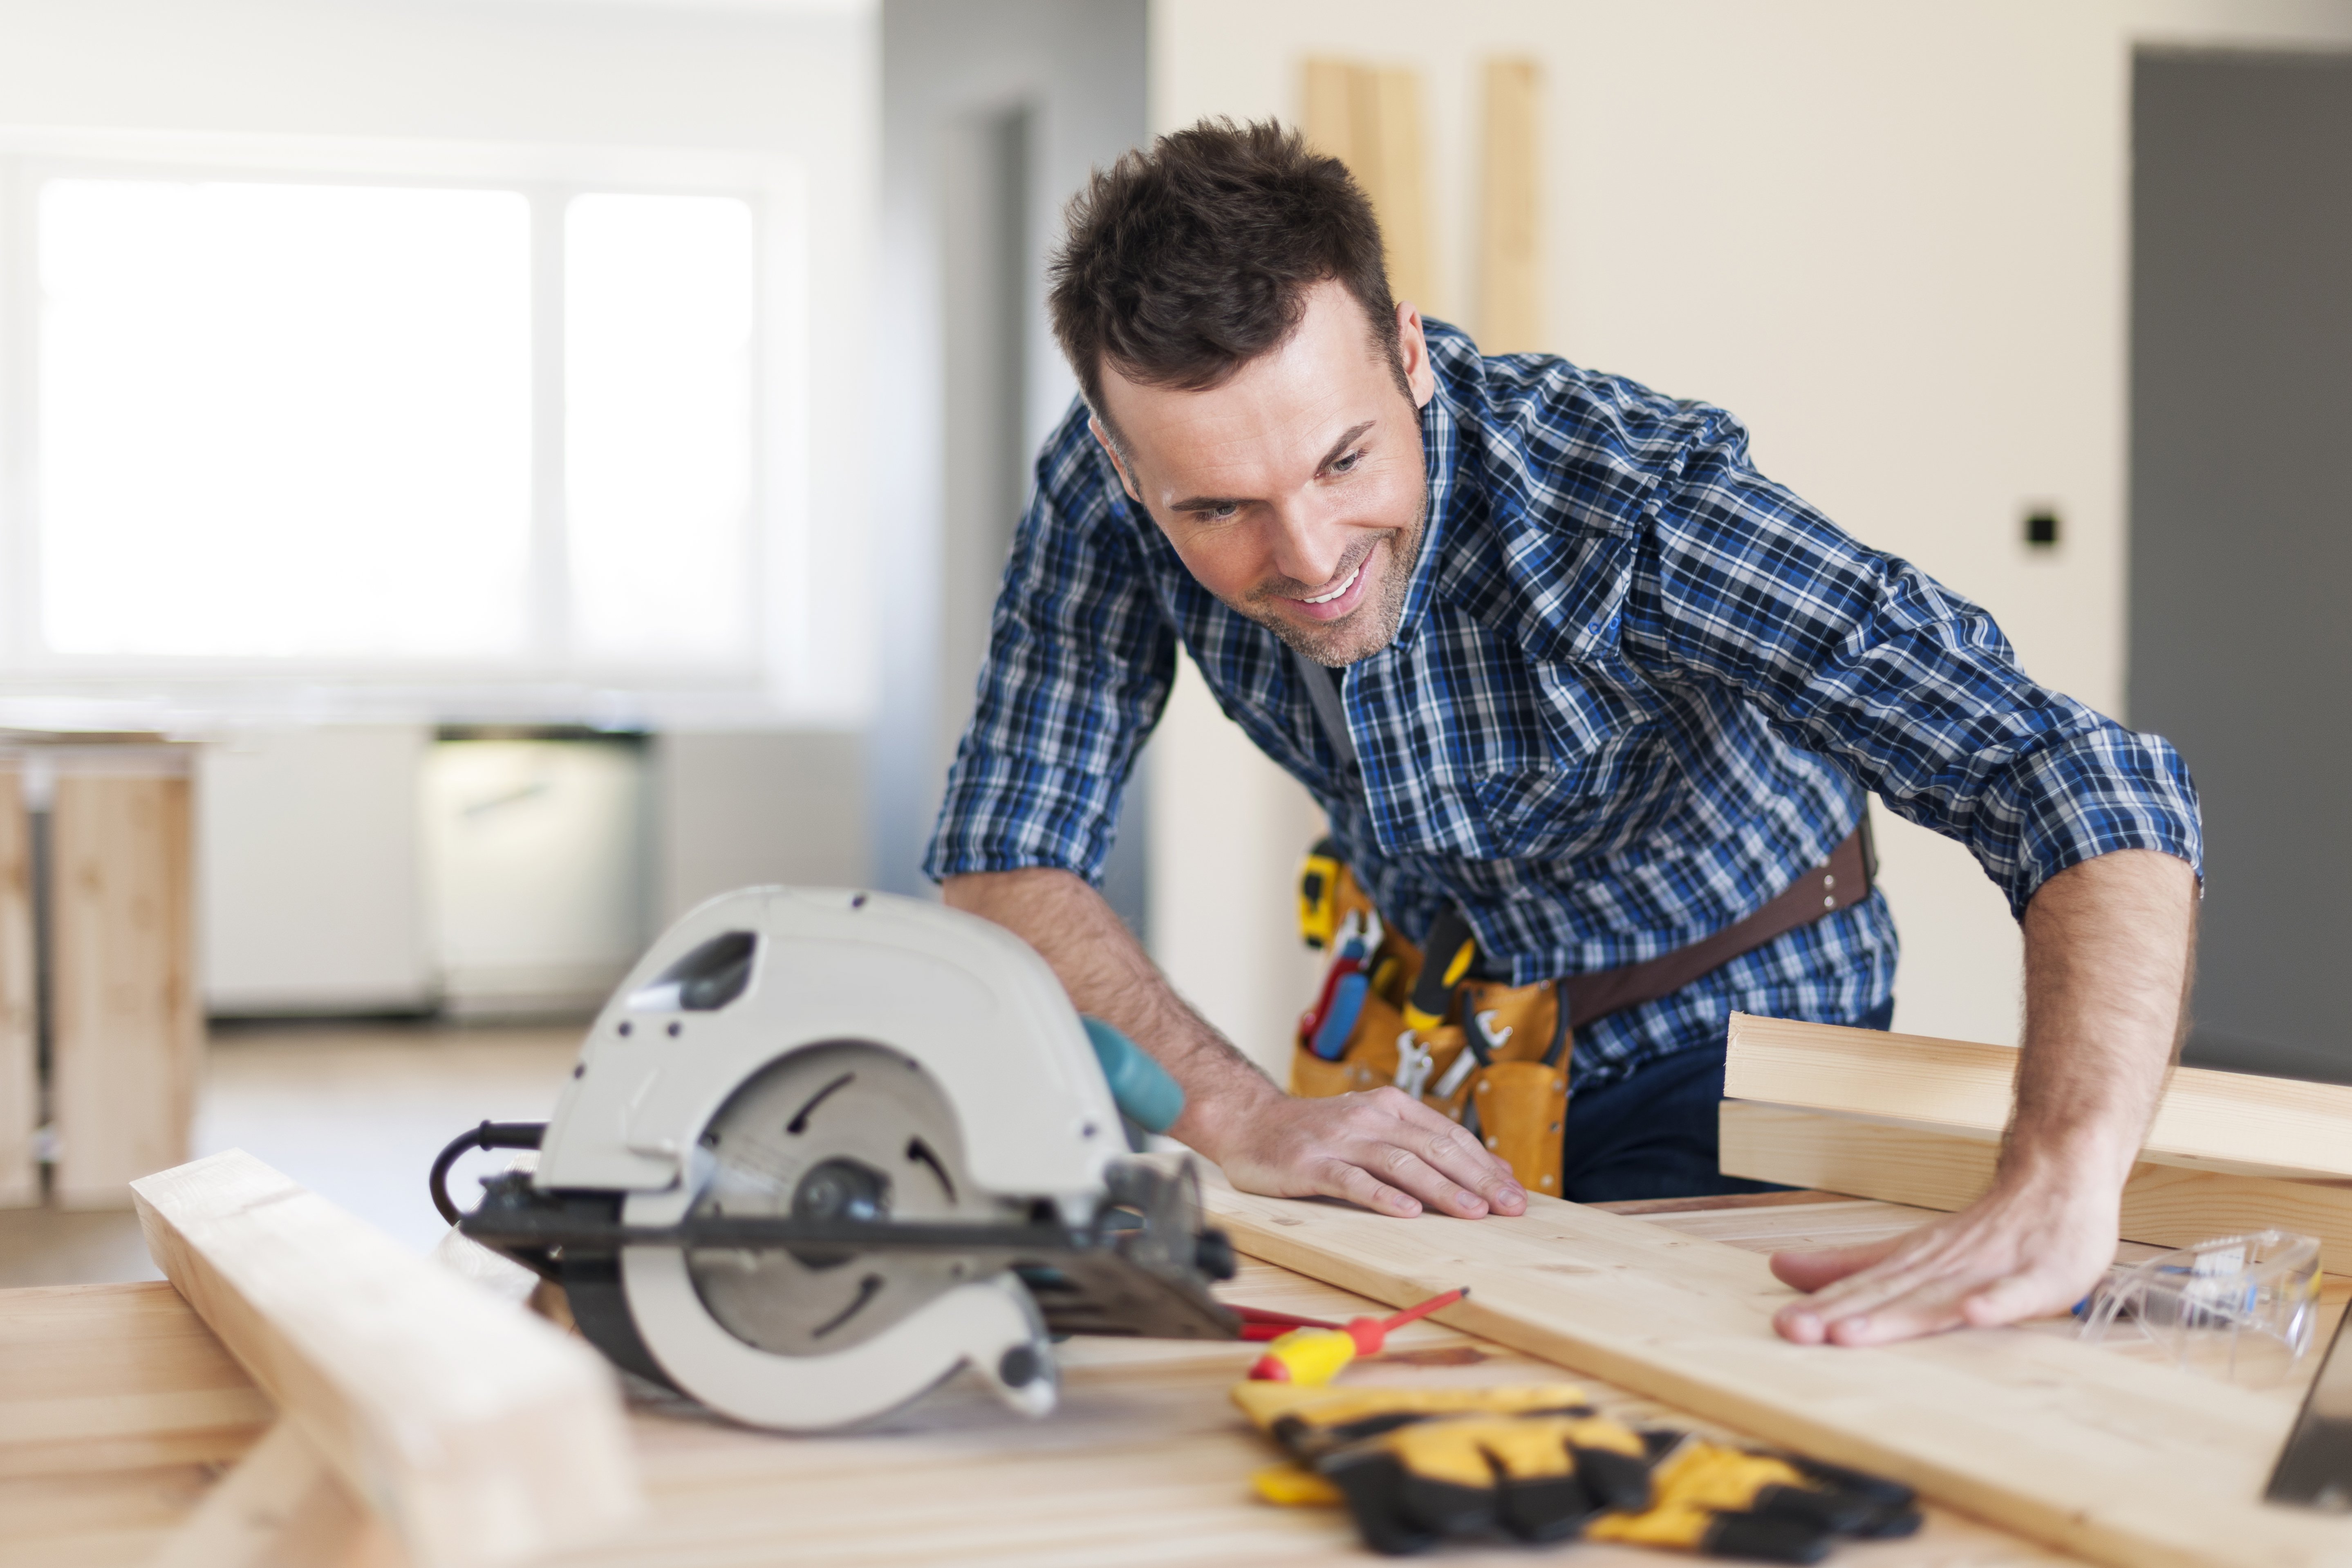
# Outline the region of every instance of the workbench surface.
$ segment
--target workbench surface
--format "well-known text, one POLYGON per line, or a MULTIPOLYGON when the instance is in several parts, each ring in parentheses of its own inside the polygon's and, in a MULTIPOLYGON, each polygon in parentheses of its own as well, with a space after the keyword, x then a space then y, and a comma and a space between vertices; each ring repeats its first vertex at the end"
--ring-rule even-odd
MULTIPOLYGON (((672 1399, 635 1398, 630 1416, 650 1510, 597 1550, 559 1558, 565 1565, 942 1564, 1312 1564, 1372 1562, 1339 1510, 1273 1508, 1253 1500, 1249 1476, 1278 1458, 1226 1396, 1258 1349, 1251 1345, 1077 1340, 1065 1345, 1062 1407, 1042 1423, 1017 1419, 980 1389, 957 1383, 873 1431, 819 1439, 781 1437, 727 1426, 672 1399)), ((0 1563, 80 1568, 143 1563, 269 1423, 271 1406, 167 1283, 0 1290, 0 1563)), ((1606 1206, 1753 1251, 1865 1241, 1918 1224, 1925 1212, 1811 1193, 1606 1206)), ((1667 1408, 1433 1323, 1398 1332, 1386 1354, 1356 1364, 1349 1382, 1435 1384, 1571 1380, 1606 1408, 1641 1420, 1691 1425, 1667 1408)), ((1855 1568, 1972 1568, 2065 1561, 2001 1531, 1934 1509, 1913 1540, 1843 1546, 1832 1561, 1855 1568)), ((1332 1319, 1382 1309, 1284 1269, 1249 1260, 1223 1293, 1233 1300, 1332 1319)), ((1659 1567, 1670 1557, 1627 1548, 1579 1544, 1548 1550, 1594 1568, 1659 1567)), ((1527 1549, 1448 1551, 1442 1562, 1528 1563, 1527 1549)))

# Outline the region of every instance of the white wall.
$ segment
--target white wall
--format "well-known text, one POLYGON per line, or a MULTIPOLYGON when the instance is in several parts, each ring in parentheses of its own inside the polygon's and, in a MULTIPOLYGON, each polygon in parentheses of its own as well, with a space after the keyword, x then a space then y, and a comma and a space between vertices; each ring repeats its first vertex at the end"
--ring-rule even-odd
MULTIPOLYGON (((2190 0, 2013 0, 1948 7, 1852 0, 1664 0, 1631 6, 1590 0, 1504 0, 1444 6, 1407 0, 1160 0, 1153 12, 1154 128, 1166 131, 1208 114, 1297 118, 1300 58, 1322 52, 1418 67, 1428 100, 1437 315, 1473 317, 1475 72, 1489 54, 1532 55, 1545 68, 1544 213, 1551 345, 1573 360, 1731 408, 1752 428, 1758 462, 1867 542, 1906 556, 1993 610, 2035 677, 2111 712, 2123 699, 2129 54, 2135 43, 2352 44, 2352 6, 2190 0), (2062 547, 2036 555, 2020 542, 2023 509, 2045 503, 2063 515, 2062 547)), ((1884 880, 1906 939, 1896 1023, 1904 1030, 1982 1040, 2016 1039, 2020 943, 2004 901, 1961 848, 1880 812, 1884 880)), ((1234 994, 1204 958, 1294 941, 1290 863, 1277 858, 1250 868, 1251 885, 1155 902, 1155 932, 1173 978, 1255 1051, 1273 1051, 1303 1000, 1297 988, 1234 994)), ((1240 822, 1293 823, 1302 792, 1244 746, 1208 737, 1222 721, 1197 682, 1180 694, 1157 752, 1155 842, 1177 861, 1240 822)))

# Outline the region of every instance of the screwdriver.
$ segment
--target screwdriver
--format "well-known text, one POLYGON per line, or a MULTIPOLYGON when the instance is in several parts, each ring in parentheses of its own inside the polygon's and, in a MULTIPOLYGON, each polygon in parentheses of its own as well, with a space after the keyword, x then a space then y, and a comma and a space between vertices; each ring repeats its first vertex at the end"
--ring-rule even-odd
POLYGON ((1357 1356, 1377 1354, 1384 1348, 1385 1335, 1465 1298, 1469 1289, 1459 1288, 1423 1301, 1385 1319, 1360 1316, 1349 1321, 1344 1328, 1297 1328, 1274 1340, 1248 1373, 1249 1380, 1286 1382, 1303 1386, 1325 1385, 1357 1356))

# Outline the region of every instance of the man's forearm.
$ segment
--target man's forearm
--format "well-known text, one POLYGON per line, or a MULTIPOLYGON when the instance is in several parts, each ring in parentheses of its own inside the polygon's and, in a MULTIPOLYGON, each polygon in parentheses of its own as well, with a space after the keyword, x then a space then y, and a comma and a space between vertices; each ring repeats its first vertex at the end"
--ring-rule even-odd
POLYGON ((1286 1096, 1177 994, 1106 901, 1079 878, 1062 870, 1032 869, 950 877, 943 889, 949 905, 991 920, 1022 936, 1045 958, 1079 1009, 1116 1026, 1159 1059, 1186 1091, 1186 1110, 1170 1131, 1214 1162, 1241 1190, 1274 1194, 1340 1196, 1379 1212, 1403 1216, 1423 1213, 1426 1205, 1461 1218, 1524 1213, 1528 1197, 1505 1165, 1451 1120, 1394 1088, 1317 1099, 1286 1096))
POLYGON ((2091 1180, 2120 1186, 2132 1166, 2187 1024, 2197 909, 2195 873, 2186 862, 2155 851, 2126 850, 2087 860, 2053 877, 2040 889, 2025 910, 2026 1020, 2014 1114, 2001 1161, 2003 1182, 2091 1180))
POLYGON ((1065 870, 1038 868, 951 877, 942 886, 946 903, 1003 926, 1028 941, 1055 970, 1077 1009, 1113 1025, 1157 1058, 1186 1091, 1186 1110, 1171 1132, 1189 1145, 1207 1151, 1216 1142, 1216 1125, 1249 1103, 1278 1093, 1264 1074, 1177 994, 1107 901, 1087 881, 1065 870))

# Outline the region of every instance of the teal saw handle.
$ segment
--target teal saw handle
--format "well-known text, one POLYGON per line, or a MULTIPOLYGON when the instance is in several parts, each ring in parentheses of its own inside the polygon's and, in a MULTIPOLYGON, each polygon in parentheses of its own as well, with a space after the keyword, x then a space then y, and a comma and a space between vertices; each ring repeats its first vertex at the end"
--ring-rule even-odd
POLYGON ((1093 1016, 1082 1016, 1082 1022, 1121 1115, 1150 1133, 1164 1133, 1181 1115, 1186 1100, 1182 1090, 1165 1068, 1117 1028, 1093 1016))

